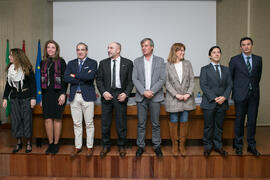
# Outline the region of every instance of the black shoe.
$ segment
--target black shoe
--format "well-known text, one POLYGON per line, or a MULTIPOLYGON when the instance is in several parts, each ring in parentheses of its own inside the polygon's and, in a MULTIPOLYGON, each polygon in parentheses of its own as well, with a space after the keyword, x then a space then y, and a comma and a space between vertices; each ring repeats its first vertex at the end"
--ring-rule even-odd
POLYGON ((136 152, 136 156, 137 158, 141 157, 144 152, 144 149, 140 147, 139 147, 136 152))
POLYGON ((25 153, 29 153, 32 152, 32 147, 31 143, 30 143, 26 145, 26 148, 25 153))
POLYGON ((21 143, 19 144, 16 145, 16 146, 12 151, 13 154, 17 153, 18 151, 22 149, 22 145, 24 144, 21 143))
POLYGON ((122 159, 123 158, 126 156, 126 152, 125 147, 119 147, 119 155, 122 159))
POLYGON ((54 154, 58 153, 59 149, 59 143, 57 144, 53 144, 52 151, 51 149, 51 154, 56 155, 54 154))
POLYGON ((50 143, 52 144, 49 144, 47 150, 46 149, 45 154, 47 154, 47 155, 51 153, 52 153, 52 152, 54 148, 54 143, 50 143))
POLYGON ((158 147, 154 150, 155 152, 157 157, 162 157, 163 155, 163 154, 160 147, 158 147))
POLYGON ((256 156, 257 157, 261 155, 260 152, 257 151, 256 147, 254 147, 248 146, 247 151, 248 152, 249 152, 256 156))
POLYGON ((110 147, 103 147, 102 151, 100 152, 100 156, 101 158, 105 157, 108 152, 110 152, 110 147))
POLYGON ((228 156, 228 151, 227 153, 224 149, 223 151, 223 148, 219 149, 215 149, 215 151, 221 155, 221 156, 226 157, 228 156))
POLYGON ((205 150, 204 152, 204 156, 207 158, 210 156, 212 149, 208 149, 210 150, 205 150))
POLYGON ((235 151, 236 155, 241 156, 243 155, 242 148, 236 148, 235 151))

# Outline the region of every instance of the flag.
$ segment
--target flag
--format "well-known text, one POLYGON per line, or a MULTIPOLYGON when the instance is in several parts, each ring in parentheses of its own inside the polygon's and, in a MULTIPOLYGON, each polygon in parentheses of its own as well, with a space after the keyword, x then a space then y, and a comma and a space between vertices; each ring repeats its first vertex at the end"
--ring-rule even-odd
MULTIPOLYGON (((7 40, 6 53, 6 64, 7 66, 10 62, 9 57, 9 40, 7 40)), ((7 118, 10 114, 10 102, 8 98, 7 103, 6 111, 5 114, 6 112, 6 116, 7 118)))
POLYGON ((25 40, 23 40, 22 50, 25 52, 25 40))
POLYGON ((41 81, 40 64, 42 59, 41 56, 41 50, 40 39, 38 42, 38 47, 37 56, 35 70, 36 87, 36 102, 37 104, 41 102, 42 97, 41 90, 41 81))

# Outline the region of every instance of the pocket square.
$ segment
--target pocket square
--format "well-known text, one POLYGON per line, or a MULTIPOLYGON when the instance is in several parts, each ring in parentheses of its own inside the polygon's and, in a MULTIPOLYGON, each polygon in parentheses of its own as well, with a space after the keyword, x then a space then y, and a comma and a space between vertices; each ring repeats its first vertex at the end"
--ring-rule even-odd
POLYGON ((90 70, 87 72, 90 73, 92 71, 90 70))
POLYGON ((84 69, 88 69, 90 67, 86 66, 88 67, 84 67, 84 69))

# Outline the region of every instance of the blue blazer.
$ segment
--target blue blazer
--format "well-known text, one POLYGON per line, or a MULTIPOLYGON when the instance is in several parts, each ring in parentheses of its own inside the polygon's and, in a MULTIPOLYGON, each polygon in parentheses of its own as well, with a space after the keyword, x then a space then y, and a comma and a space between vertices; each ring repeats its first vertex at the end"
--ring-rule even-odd
POLYGON ((81 91, 84 101, 95 101, 96 99, 96 94, 94 85, 94 81, 97 71, 97 61, 94 60, 87 57, 84 63, 83 64, 81 71, 79 73, 79 68, 78 59, 75 59, 69 62, 65 71, 64 77, 64 81, 68 83, 70 83, 70 92, 69 101, 73 101, 74 98, 79 84, 80 86, 81 91), (70 74, 75 74, 75 77, 71 77, 70 74))
POLYGON ((249 74, 248 69, 243 56, 244 55, 240 54, 239 55, 232 57, 229 63, 229 67, 231 74, 233 83, 233 87, 232 96, 234 100, 241 101, 245 100, 248 96, 249 87, 249 83, 252 83, 251 84, 253 91, 255 97, 258 98, 260 97, 259 93, 260 93, 259 83, 261 78, 262 70, 262 57, 255 55, 252 54, 252 70, 249 74))
POLYGON ((216 108, 217 104, 214 99, 219 96, 223 96, 227 99, 226 100, 222 105, 219 105, 219 108, 226 110, 228 109, 228 100, 230 97, 232 86, 231 74, 230 73, 229 68, 221 65, 221 80, 219 81, 216 71, 213 66, 212 63, 201 68, 200 79, 200 86, 203 92, 202 101, 200 106, 204 109, 212 109, 216 108))

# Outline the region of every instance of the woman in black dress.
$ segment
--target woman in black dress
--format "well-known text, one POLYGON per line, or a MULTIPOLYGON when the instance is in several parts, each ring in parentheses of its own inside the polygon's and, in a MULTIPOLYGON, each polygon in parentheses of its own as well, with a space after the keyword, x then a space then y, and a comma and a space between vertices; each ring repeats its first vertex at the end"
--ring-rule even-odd
POLYGON ((65 105, 66 99, 66 94, 67 84, 63 80, 64 73, 66 68, 66 64, 64 60, 59 56, 60 51, 59 46, 55 41, 51 40, 46 42, 44 49, 44 54, 43 59, 41 63, 41 75, 42 97, 42 103, 41 103, 43 111, 43 116, 45 120, 45 125, 46 131, 48 138, 49 144, 45 154, 56 154, 59 150, 59 139, 61 134, 62 124, 62 116, 65 105))
POLYGON ((11 131, 13 136, 17 138, 17 146, 13 149, 12 153, 17 153, 22 147, 22 139, 24 136, 27 140, 27 143, 25 152, 28 153, 32 151, 31 141, 32 133, 32 112, 31 108, 35 107, 36 101, 36 87, 34 74, 32 65, 22 49, 15 48, 11 49, 9 58, 10 62, 6 69, 7 73, 7 81, 5 87, 3 98, 3 107, 6 108, 7 106, 7 101, 10 97, 11 112, 10 110, 11 126, 11 131))

